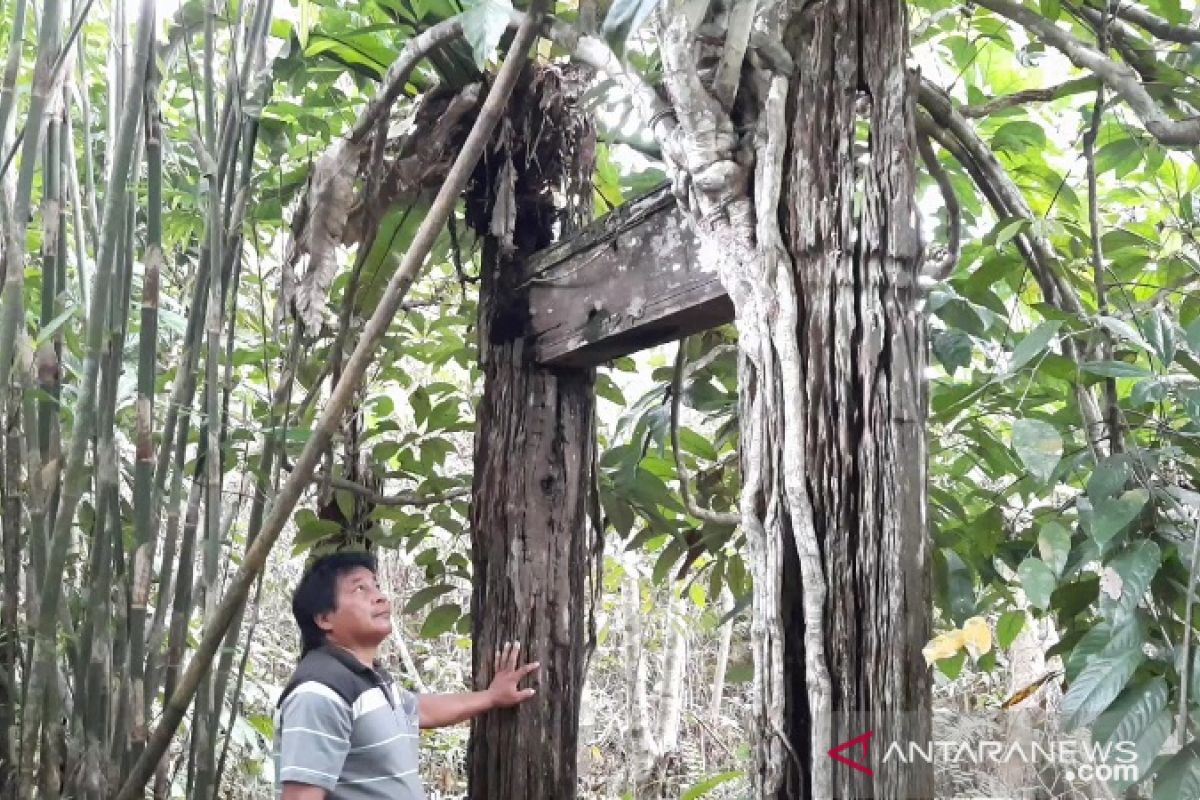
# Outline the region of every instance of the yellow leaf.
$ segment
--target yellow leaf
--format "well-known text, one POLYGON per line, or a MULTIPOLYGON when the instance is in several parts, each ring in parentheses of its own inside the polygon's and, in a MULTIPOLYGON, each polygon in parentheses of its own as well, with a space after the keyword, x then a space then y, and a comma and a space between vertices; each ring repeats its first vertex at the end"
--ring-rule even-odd
POLYGON ((964 643, 973 658, 977 659, 982 655, 990 651, 992 646, 992 635, 986 621, 981 617, 973 617, 965 622, 962 629, 964 643))
POLYGON ((933 663, 953 656, 961 649, 966 641, 962 630, 953 630, 937 636, 926 645, 922 652, 928 665, 932 665, 933 663))

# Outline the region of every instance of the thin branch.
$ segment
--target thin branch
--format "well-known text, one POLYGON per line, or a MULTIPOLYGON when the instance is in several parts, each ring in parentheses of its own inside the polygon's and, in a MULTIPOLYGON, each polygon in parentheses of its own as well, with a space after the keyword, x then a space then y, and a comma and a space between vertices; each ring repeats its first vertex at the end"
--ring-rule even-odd
POLYGON ((948 231, 947 253, 938 261, 928 264, 923 271, 923 276, 937 284, 944 281, 951 275, 961 256, 961 207, 956 193, 948 175, 942 166, 928 136, 918 133, 916 140, 922 160, 931 176, 937 184, 942 195, 946 210, 948 231))
POLYGON ((318 483, 327 479, 334 489, 348 491, 376 506, 404 506, 425 507, 437 505, 470 495, 471 487, 457 487, 436 495, 423 495, 412 492, 403 492, 393 495, 382 495, 368 487, 351 480, 314 471, 312 482, 318 483))
POLYGON ((1133 69, 1110 58, 1034 11, 1009 0, 976 0, 977 4, 1017 23, 1046 43, 1066 55, 1077 67, 1091 71, 1127 103, 1152 135, 1164 145, 1170 147, 1192 147, 1200 145, 1200 116, 1180 120, 1172 119, 1143 86, 1133 69))
POLYGON ((684 463, 680 442, 680 411, 681 407, 684 369, 686 365, 686 349, 688 338, 679 340, 675 361, 671 389, 671 408, 670 429, 672 449, 680 488, 680 492, 686 511, 695 518, 716 524, 736 526, 741 522, 741 514, 736 512, 719 512, 700 507, 690 493, 688 472, 684 463))
POLYGON ((238 571, 231 577, 226 595, 208 621, 194 655, 163 710, 160 721, 140 758, 129 772, 115 800, 137 800, 173 738, 238 609, 246 602, 249 592, 305 488, 309 485, 315 466, 341 420, 403 298, 411 286, 482 155, 525 64, 541 19, 540 4, 536 4, 517 32, 498 75, 462 149, 379 302, 307 442, 290 477, 279 490, 258 538, 248 547, 238 571))
POLYGON ((409 39, 401 53, 388 69, 384 76, 380 90, 360 113, 346 138, 352 143, 359 144, 371 133, 378 120, 388 113, 392 105, 403 91, 413 70, 423 58, 442 44, 463 34, 461 15, 437 24, 415 37, 409 39))
POLYGON ((987 117, 1008 109, 1036 102, 1048 102, 1089 91, 1094 91, 1101 83, 1097 77, 1082 77, 1049 87, 1025 90, 992 98, 979 104, 963 106, 958 110, 965 117, 970 119, 987 117))
POLYGON ((1200 43, 1200 28, 1186 25, 1175 24, 1148 11, 1139 5, 1132 3, 1117 3, 1116 16, 1134 24, 1150 33, 1159 39, 1184 44, 1200 43))

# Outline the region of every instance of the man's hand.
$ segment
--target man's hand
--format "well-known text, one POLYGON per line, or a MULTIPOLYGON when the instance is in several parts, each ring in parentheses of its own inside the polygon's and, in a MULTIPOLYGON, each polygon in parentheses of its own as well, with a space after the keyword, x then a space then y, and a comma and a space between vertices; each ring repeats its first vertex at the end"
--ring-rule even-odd
POLYGON ((540 663, 534 662, 518 667, 520 651, 520 642, 506 642, 503 649, 497 649, 494 658, 494 676, 488 690, 494 706, 498 708, 507 708, 528 700, 536 694, 536 690, 532 688, 520 689, 518 685, 522 679, 539 669, 540 663))

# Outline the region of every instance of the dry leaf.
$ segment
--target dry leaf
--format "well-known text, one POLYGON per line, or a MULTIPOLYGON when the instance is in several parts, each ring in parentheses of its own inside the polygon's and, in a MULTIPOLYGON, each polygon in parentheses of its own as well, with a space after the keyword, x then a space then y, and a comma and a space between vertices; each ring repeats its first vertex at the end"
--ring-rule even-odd
POLYGON ((949 632, 938 635, 923 648, 922 653, 928 665, 932 665, 935 662, 954 656, 965 644, 965 638, 962 630, 954 630, 949 632))
POLYGON ((982 617, 973 617, 965 622, 962 629, 964 643, 972 657, 976 660, 982 655, 990 651, 992 647, 992 635, 987 623, 982 617))

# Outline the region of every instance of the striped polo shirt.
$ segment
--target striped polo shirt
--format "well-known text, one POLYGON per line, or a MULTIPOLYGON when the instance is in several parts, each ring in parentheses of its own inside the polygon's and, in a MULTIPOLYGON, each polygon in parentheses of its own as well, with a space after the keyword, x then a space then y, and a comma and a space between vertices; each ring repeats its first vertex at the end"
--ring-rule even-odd
POLYGON ((366 666, 347 651, 329 644, 305 654, 281 696, 275 716, 275 798, 281 797, 283 782, 294 782, 323 787, 333 800, 425 800, 418 772, 419 721, 416 695, 397 686, 383 670, 366 666))

